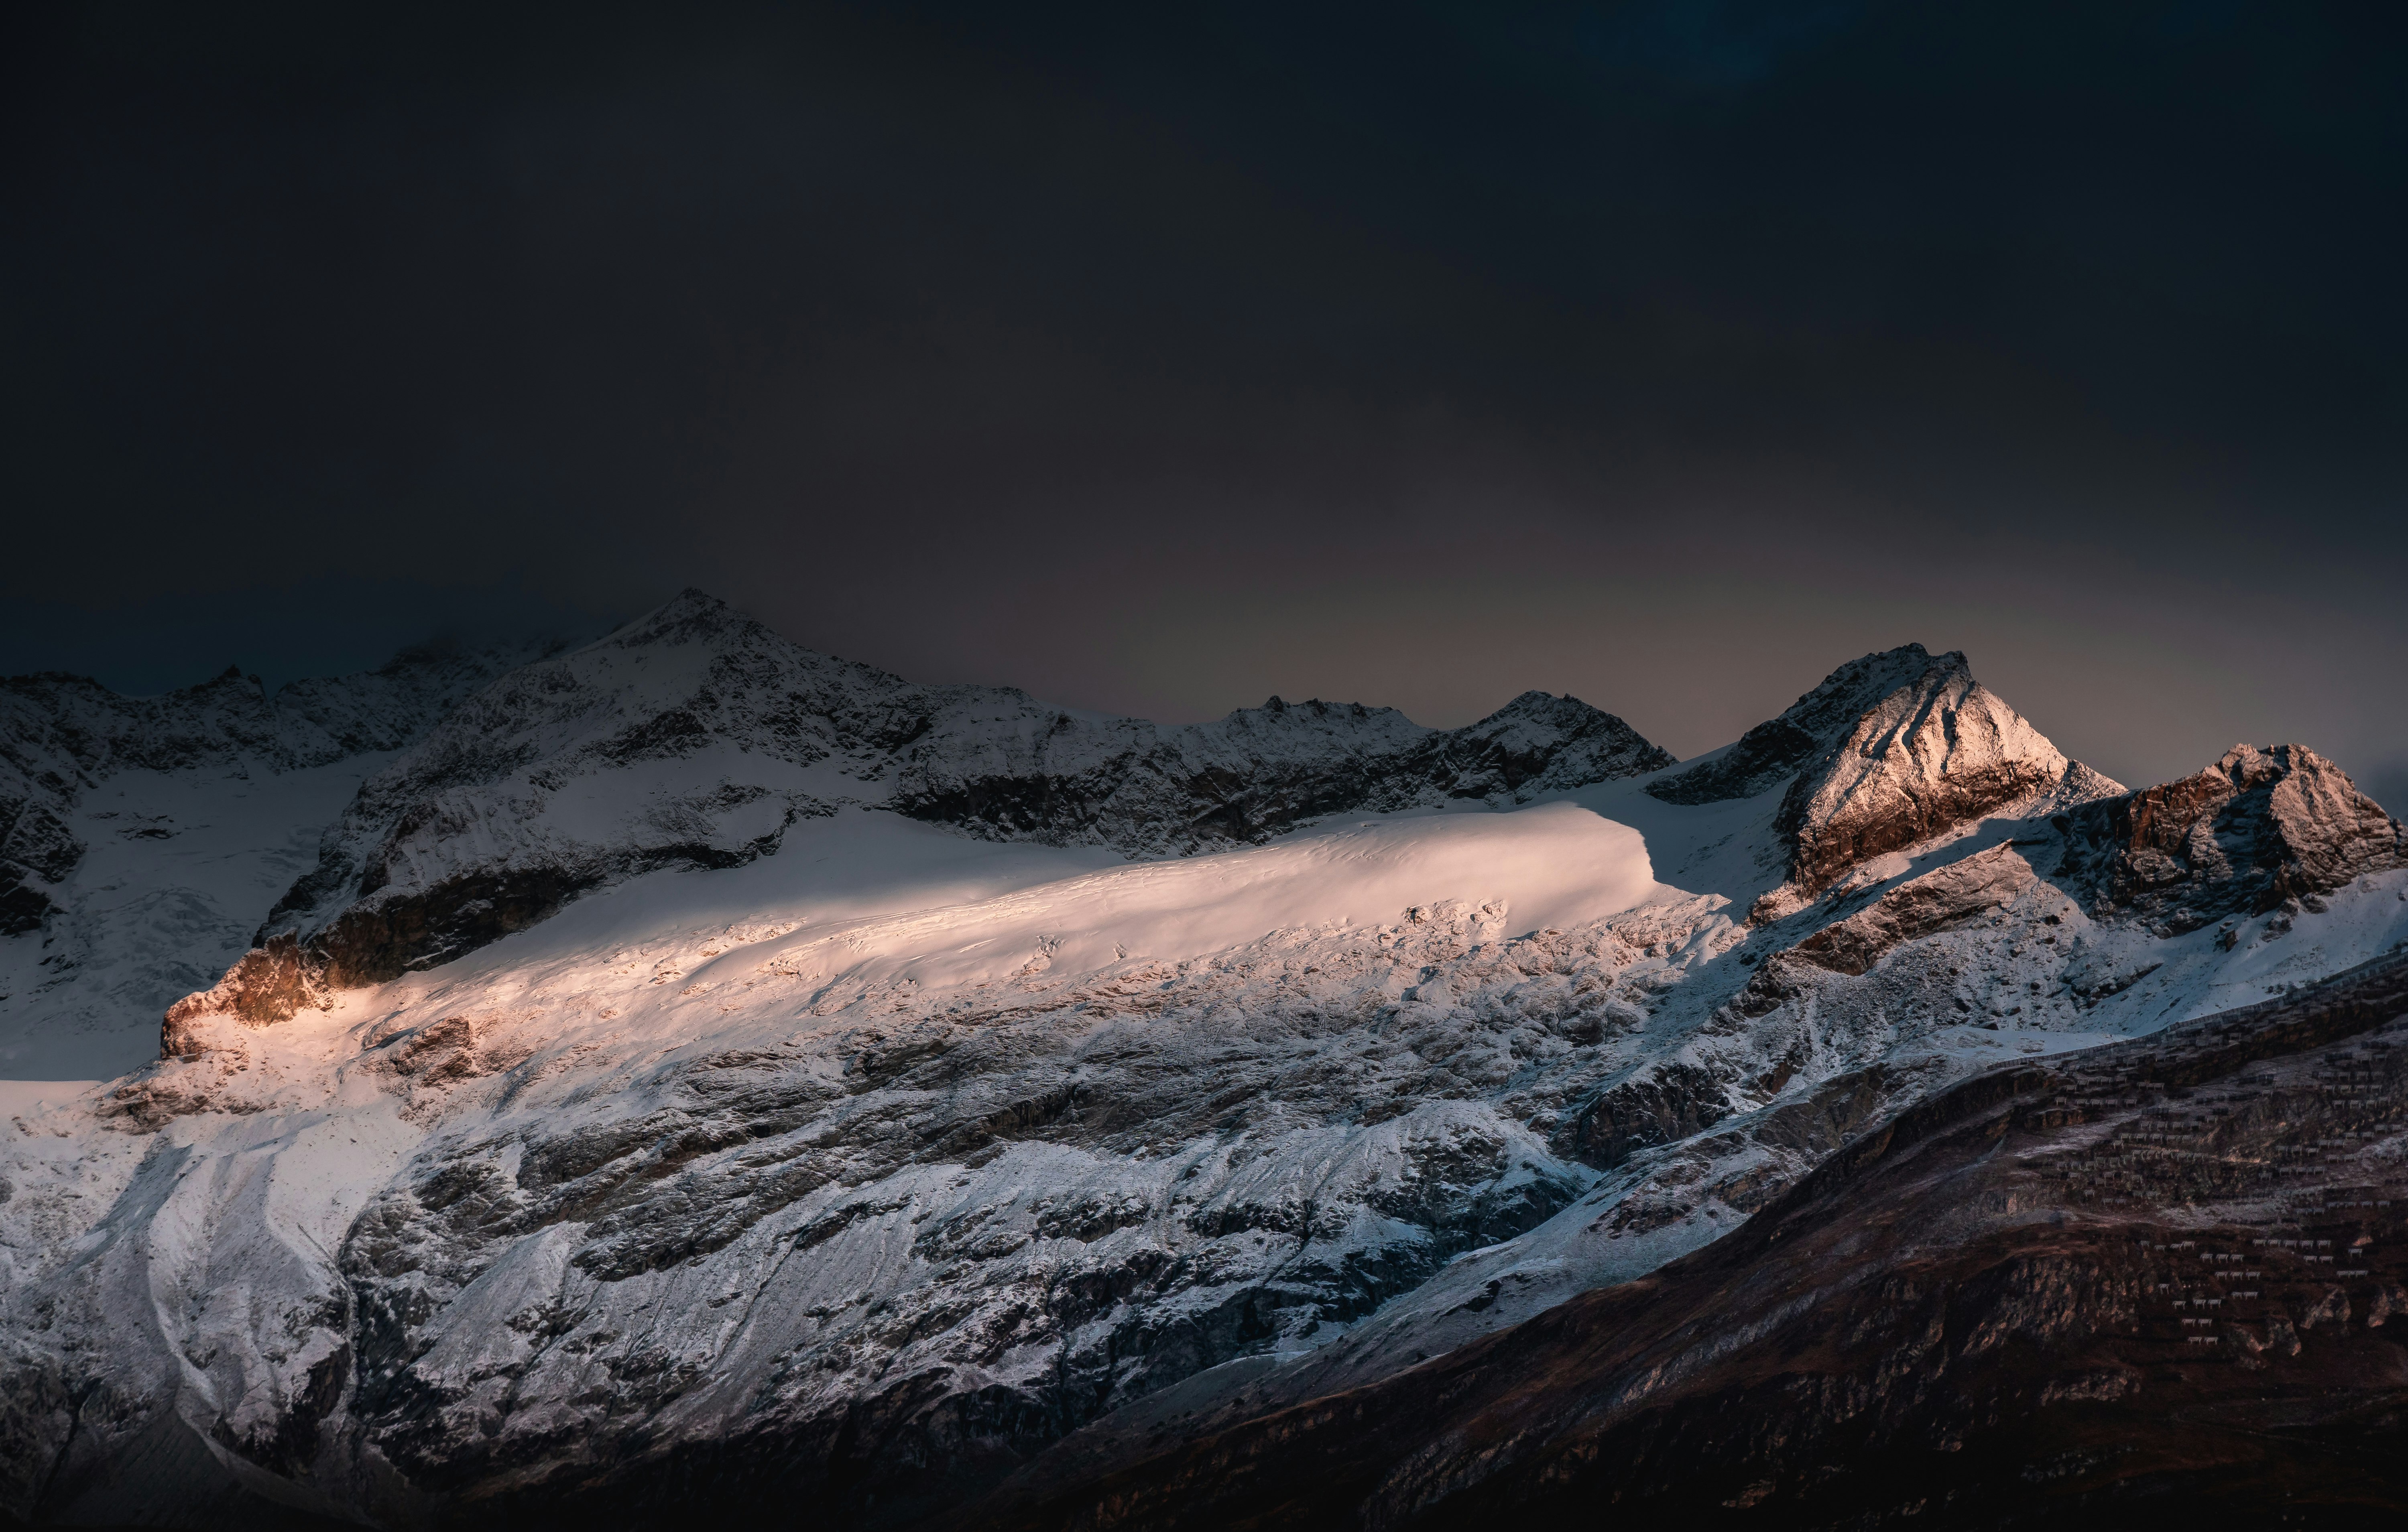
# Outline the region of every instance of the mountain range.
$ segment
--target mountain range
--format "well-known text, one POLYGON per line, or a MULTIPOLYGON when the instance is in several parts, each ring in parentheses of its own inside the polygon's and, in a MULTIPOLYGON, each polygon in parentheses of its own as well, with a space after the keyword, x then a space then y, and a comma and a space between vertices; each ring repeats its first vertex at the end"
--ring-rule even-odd
POLYGON ((2394 1208, 2408 1210, 2395 1023, 2408 1008, 2408 831, 2303 745, 2240 746, 2182 780, 2132 791, 2066 757, 1955 655, 1910 645, 1853 660, 1727 748, 1681 763, 1598 708, 1533 691, 1465 729, 1427 730, 1392 709, 1283 700, 1177 728, 1050 707, 1009 688, 925 686, 806 650, 693 591, 592 642, 411 651, 375 673, 265 690, 238 673, 153 699, 57 675, 0 683, 0 1517, 79 1525, 639 1526, 703 1511, 857 1527, 1475 1525, 1605 1504, 1765 1525, 2018 1525, 2170 1507, 2397 1516, 2394 1208))

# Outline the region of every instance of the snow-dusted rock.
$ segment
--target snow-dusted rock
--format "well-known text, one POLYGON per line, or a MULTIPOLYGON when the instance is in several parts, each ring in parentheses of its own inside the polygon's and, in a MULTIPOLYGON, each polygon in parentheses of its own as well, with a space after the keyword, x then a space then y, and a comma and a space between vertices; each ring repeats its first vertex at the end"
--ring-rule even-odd
POLYGON ((2074 808, 2057 822, 2068 843, 2059 876, 2081 886, 2104 916, 2157 922, 2177 934, 2234 914, 2259 914, 2332 892, 2365 875, 2408 866, 2408 829, 2362 794, 2339 767, 2302 745, 2257 747, 2242 744, 2194 777, 2074 808))
POLYGON ((1210 723, 1166 728, 1132 720, 1089 722, 1056 714, 1042 730, 993 725, 1011 721, 968 710, 947 717, 910 752, 898 773, 893 806, 913 816, 960 824, 975 833, 1114 846, 1133 852, 1177 853, 1262 839, 1333 812, 1393 810, 1469 799, 1498 804, 1529 801, 1541 794, 1634 777, 1674 763, 1619 719, 1573 699, 1530 691, 1480 723, 1452 732, 1421 728, 1394 709, 1312 702, 1290 706, 1278 698, 1210 723))
POLYGON ((256 680, 230 671, 204 684, 150 698, 122 697, 83 678, 50 675, 0 680, 0 1074, 117 1073, 148 1054, 161 1009, 219 975, 251 944, 263 913, 306 866, 318 836, 367 773, 423 735, 460 698, 542 651, 534 644, 414 649, 371 673, 289 683, 269 696, 256 680))
POLYGON ((1786 841, 1785 882, 1752 911, 1758 921, 1783 918, 1869 860, 1930 839, 1966 823, 2013 809, 2028 814, 2119 792, 2120 785, 2067 758, 2012 708, 1973 680, 1963 653, 1931 656, 1921 645, 1908 645, 1844 665, 1779 717, 1756 726, 1728 750, 1651 783, 1649 793, 1669 803, 1699 804, 1752 796, 1786 784, 1774 824, 1786 841))
POLYGON ((295 772, 360 754, 395 750, 413 741, 460 697, 530 655, 523 648, 476 650, 428 648, 406 651, 376 672, 293 682, 269 696, 257 680, 231 667, 209 681, 152 697, 124 697, 86 678, 56 673, 0 678, 0 932, 31 931, 58 907, 50 895, 81 860, 85 847, 71 824, 79 796, 102 782, 128 771, 181 772, 237 766, 295 772))
POLYGON ((1902 942, 1958 925, 1971 918, 2009 906, 2036 881, 2030 865, 2010 845, 2002 845, 1896 885, 1870 907, 1827 926, 1789 951, 1796 958, 1841 974, 1861 975, 1902 942))

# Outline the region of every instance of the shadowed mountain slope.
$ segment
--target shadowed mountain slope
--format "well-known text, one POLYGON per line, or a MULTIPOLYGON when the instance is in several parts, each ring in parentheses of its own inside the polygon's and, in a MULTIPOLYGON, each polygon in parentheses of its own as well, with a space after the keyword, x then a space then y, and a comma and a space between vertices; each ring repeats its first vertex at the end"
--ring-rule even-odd
POLYGON ((975 1523, 996 1528, 1472 1527, 1606 1513, 1698 1525, 1961 1526, 2162 1525, 2390 1525, 2408 1508, 2399 1412, 2408 1382, 2408 958, 2392 957, 2283 998, 2186 1024, 2156 1038, 1971 1079, 1883 1124, 1719 1244, 1372 1387, 1309 1402, 1118 1465, 1075 1438, 1025 1472, 975 1523))

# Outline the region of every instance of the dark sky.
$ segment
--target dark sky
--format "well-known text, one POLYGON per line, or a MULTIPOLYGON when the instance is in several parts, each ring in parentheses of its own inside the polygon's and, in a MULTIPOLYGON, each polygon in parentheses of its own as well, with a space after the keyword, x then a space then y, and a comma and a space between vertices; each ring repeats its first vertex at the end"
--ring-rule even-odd
POLYGON ((1392 703, 1430 724, 1468 722, 1530 685, 1576 693, 1685 756, 1726 741, 1856 652, 1910 640, 1952 649, 2071 752, 2135 782, 2194 770, 2237 738, 2307 740, 2408 809, 2408 7, 2215 3, 1756 4, 746 7, 410 5, 20 7, 1 66, 0 340, 5 342, 0 669, 64 666, 151 691, 239 662, 274 678, 362 666, 433 630, 594 625, 700 583, 807 643, 927 680, 1008 680, 1062 704, 1192 720, 1279 694, 1392 703))

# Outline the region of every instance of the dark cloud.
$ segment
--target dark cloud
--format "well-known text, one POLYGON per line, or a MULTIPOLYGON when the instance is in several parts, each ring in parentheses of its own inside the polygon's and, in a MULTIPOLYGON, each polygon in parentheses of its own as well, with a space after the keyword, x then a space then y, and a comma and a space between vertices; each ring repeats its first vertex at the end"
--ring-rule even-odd
POLYGON ((0 666, 77 665, 151 686, 176 663, 301 669, 356 664, 409 628, 603 621, 692 581, 726 593, 801 641, 932 679, 1009 680, 1063 703, 1192 718, 1281 693, 1395 702, 1428 723, 1463 722, 1529 684, 1576 692, 1689 754, 1772 712, 1843 656, 1908 639, 1954 648, 2071 750, 2131 779, 2190 770, 2237 738, 2304 738, 2371 775, 2408 771, 2403 554, 2402 21, 2393 8, 2280 5, 1658 4, 1596 7, 247 7, 91 6, 29 15, 7 51, 4 460, 11 523, 0 666))

